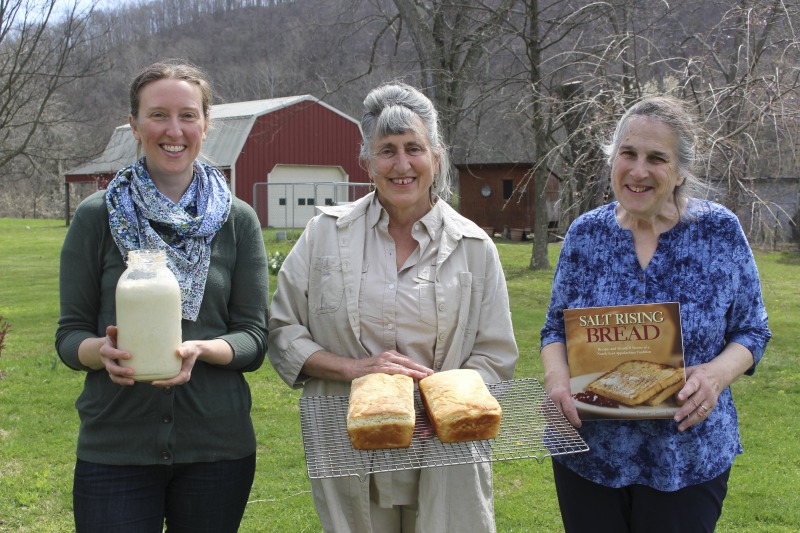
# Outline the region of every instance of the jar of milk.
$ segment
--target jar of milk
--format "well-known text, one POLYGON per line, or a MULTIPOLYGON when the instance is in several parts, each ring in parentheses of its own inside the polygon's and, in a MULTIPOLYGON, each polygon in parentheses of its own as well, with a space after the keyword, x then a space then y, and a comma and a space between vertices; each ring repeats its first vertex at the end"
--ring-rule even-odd
POLYGON ((182 341, 181 323, 182 313, 179 283, 167 265, 165 252, 158 250, 133 250, 128 253, 127 268, 118 281, 116 289, 117 348, 131 353, 131 359, 119 362, 123 366, 134 368, 136 372, 133 378, 139 381, 150 381, 174 378, 180 371, 182 360, 176 351, 182 341))

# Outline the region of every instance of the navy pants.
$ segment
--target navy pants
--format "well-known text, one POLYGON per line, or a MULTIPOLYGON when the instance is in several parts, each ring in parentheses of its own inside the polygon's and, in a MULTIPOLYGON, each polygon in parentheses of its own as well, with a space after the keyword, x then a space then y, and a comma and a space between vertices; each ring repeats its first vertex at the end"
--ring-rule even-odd
POLYGON ((169 466, 157 465, 105 465, 78 460, 76 464, 73 489, 74 516, 77 533, 161 533, 165 522, 169 533, 198 532, 219 533, 236 532, 241 521, 255 474, 255 454, 242 459, 202 463, 177 464, 169 466))
POLYGON ((708 482, 686 487, 673 492, 660 491, 643 485, 633 485, 620 488, 606 487, 582 478, 554 460, 553 465, 554 477, 565 533, 712 533, 721 514, 723 502, 726 495, 730 469, 708 482))

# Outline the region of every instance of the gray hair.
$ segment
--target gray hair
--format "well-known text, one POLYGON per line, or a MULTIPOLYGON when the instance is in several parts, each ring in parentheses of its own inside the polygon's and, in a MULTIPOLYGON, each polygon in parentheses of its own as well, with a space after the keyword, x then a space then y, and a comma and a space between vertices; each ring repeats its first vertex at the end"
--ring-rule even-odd
POLYGON ((434 154, 438 156, 439 164, 435 170, 431 194, 439 197, 446 201, 451 197, 451 185, 450 162, 447 148, 442 139, 440 133, 438 114, 429 98, 413 87, 402 83, 392 83, 380 86, 369 93, 364 101, 365 113, 361 119, 362 141, 359 157, 361 161, 371 165, 371 156, 370 147, 373 140, 389 135, 397 135, 409 132, 420 133, 416 119, 420 119, 425 129, 426 135, 434 154))
POLYGON ((622 140, 634 118, 642 117, 661 122, 674 131, 677 137, 677 145, 678 171, 684 179, 683 183, 675 187, 674 198, 680 210, 681 201, 700 196, 711 187, 695 174, 706 158, 701 152, 699 134, 702 128, 680 99, 668 96, 653 96, 641 100, 628 109, 619 121, 610 143, 603 147, 609 166, 613 165, 622 140))

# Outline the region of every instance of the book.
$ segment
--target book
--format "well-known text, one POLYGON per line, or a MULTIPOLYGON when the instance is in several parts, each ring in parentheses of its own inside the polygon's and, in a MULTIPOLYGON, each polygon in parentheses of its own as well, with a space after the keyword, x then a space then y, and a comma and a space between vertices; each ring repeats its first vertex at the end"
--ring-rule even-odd
POLYGON ((679 302, 668 302, 619 306, 566 309, 564 313, 567 353, 571 391, 582 420, 672 418, 679 408, 675 396, 685 384, 685 368, 679 302))

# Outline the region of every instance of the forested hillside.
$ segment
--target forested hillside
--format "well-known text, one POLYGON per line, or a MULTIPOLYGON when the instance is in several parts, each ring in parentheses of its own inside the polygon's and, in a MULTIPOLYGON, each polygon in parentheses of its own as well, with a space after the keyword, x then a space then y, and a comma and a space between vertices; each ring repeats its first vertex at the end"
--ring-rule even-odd
MULTIPOLYGON (((563 178, 563 212, 575 214, 591 207, 602 192, 604 163, 599 147, 616 117, 628 103, 646 93, 670 92, 691 101, 706 123, 711 154, 706 173, 723 184, 732 202, 746 177, 797 175, 800 125, 800 44, 795 23, 800 19, 800 0, 613 1, 600 3, 572 0, 477 0, 466 3, 448 0, 134 0, 113 8, 86 9, 86 0, 69 13, 73 0, 29 0, 26 4, 57 8, 47 20, 12 10, 3 11, 0 55, 0 109, 15 109, 14 119, 0 118, 0 216, 61 216, 63 171, 100 153, 114 128, 127 120, 127 86, 140 67, 162 58, 185 58, 206 69, 214 83, 219 103, 310 93, 358 119, 365 92, 384 80, 401 79, 421 87, 436 103, 457 162, 533 161, 539 166, 531 176, 532 191, 551 170, 563 178), (42 34, 66 48, 65 70, 54 73, 52 57, 39 63, 39 78, 20 88, 13 61, 21 52, 27 29, 46 26, 42 34), (38 87, 54 76, 61 76, 51 91, 38 96, 47 102, 39 107, 8 96, 38 87)), ((25 48, 44 50, 48 41, 44 39, 25 48)))

